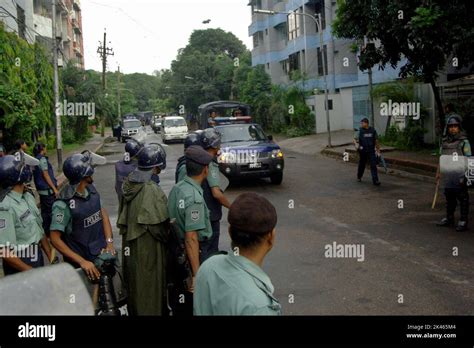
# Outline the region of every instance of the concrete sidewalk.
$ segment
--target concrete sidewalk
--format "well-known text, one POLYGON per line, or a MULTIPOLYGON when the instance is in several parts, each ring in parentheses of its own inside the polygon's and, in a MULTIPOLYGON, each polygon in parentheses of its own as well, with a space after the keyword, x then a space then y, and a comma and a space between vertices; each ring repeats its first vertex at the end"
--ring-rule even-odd
MULTIPOLYGON (((331 132, 332 148, 327 148, 328 140, 327 133, 323 133, 295 138, 286 138, 278 137, 277 141, 282 148, 290 151, 307 155, 316 155, 321 154, 344 161, 344 154, 349 153, 348 158, 350 162, 357 163, 359 159, 358 153, 352 144, 354 131, 348 130, 331 132)), ((438 163, 438 156, 434 156, 428 153, 403 151, 398 150, 392 147, 382 146, 381 150, 388 169, 387 174, 391 174, 403 177, 408 177, 425 181, 434 182, 438 163)))
MULTIPOLYGON (((83 151, 88 150, 93 152, 97 152, 103 146, 104 140, 108 137, 113 136, 111 131, 105 131, 105 137, 103 138, 98 134, 94 133, 92 138, 87 141, 78 148, 72 151, 64 152, 63 150, 63 162, 68 157, 76 153, 80 153, 83 151)), ((62 173, 62 171, 58 170, 58 164, 57 155, 55 150, 49 150, 48 153, 49 160, 54 168, 56 177, 58 182, 58 185, 61 186, 65 180, 65 176, 62 173)))

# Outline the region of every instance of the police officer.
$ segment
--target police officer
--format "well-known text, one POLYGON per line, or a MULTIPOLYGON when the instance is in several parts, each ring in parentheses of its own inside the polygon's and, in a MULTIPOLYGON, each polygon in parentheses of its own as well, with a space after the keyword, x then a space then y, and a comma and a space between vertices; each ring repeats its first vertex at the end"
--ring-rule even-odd
MULTIPOLYGON (((210 219, 213 232, 212 238, 208 241, 201 244, 202 255, 203 261, 213 254, 218 253, 220 232, 220 221, 222 217, 222 205, 230 209, 230 203, 220 188, 220 173, 217 158, 220 149, 221 141, 221 135, 213 128, 209 128, 198 134, 201 138, 195 142, 200 145, 214 158, 209 165, 209 174, 206 180, 203 181, 202 185, 205 202, 210 212, 210 219)), ((186 168, 185 163, 180 163, 177 168, 178 174, 178 181, 183 179, 186 174, 186 168)))
POLYGON ((124 274, 129 296, 129 312, 133 315, 164 315, 166 307, 166 264, 167 252, 166 247, 169 235, 169 220, 166 196, 162 190, 152 179, 152 174, 157 174, 166 167, 166 160, 163 155, 161 146, 157 144, 145 145, 138 155, 138 168, 131 173, 125 180, 123 186, 123 198, 120 205, 120 210, 117 223, 123 238, 123 254, 124 274))
POLYGON ((57 181, 55 177, 53 168, 47 157, 47 149, 45 144, 38 142, 40 143, 36 143, 33 151, 35 158, 39 160, 39 164, 33 171, 35 185, 40 198, 41 213, 43 221, 43 228, 47 236, 49 236, 49 228, 51 224, 52 206, 56 198, 59 198, 59 192, 57 186, 57 181))
POLYGON ((209 212, 204 197, 202 186, 203 181, 207 178, 209 171, 209 165, 212 160, 212 156, 201 147, 194 145, 188 148, 185 152, 186 162, 186 170, 187 174, 184 179, 176 184, 171 191, 168 198, 168 208, 170 219, 176 219, 176 223, 178 228, 178 238, 184 245, 186 254, 191 268, 192 276, 192 282, 189 286, 188 290, 192 292, 194 287, 194 278, 203 260, 203 255, 201 251, 201 244, 209 241, 212 236, 212 229, 209 217, 209 212))
POLYGON ((281 307, 278 301, 273 295, 274 288, 269 278, 262 269, 263 260, 273 247, 275 239, 275 229, 277 221, 277 214, 273 205, 265 198, 253 193, 246 193, 239 196, 233 203, 228 213, 229 231, 232 242, 232 250, 226 255, 213 256, 202 265, 198 271, 194 296, 194 315, 281 315, 281 307))
POLYGON ((101 275, 93 263, 102 252, 116 253, 113 246, 112 230, 108 214, 102 206, 99 194, 93 184, 94 165, 106 164, 106 159, 91 152, 86 151, 80 154, 73 155, 66 159, 63 166, 63 172, 70 182, 61 189, 59 199, 54 203, 51 229, 51 240, 55 248, 61 252, 67 262, 83 269, 90 280, 98 280, 101 275))
POLYGON ((361 126, 358 131, 354 139, 354 144, 359 153, 360 158, 358 168, 357 178, 359 182, 361 181, 366 167, 367 161, 369 161, 371 170, 372 180, 374 185, 379 186, 380 184, 378 177, 377 166, 377 154, 380 153, 380 145, 378 141, 378 136, 376 131, 373 127, 369 127, 369 121, 366 117, 361 120, 361 126))
POLYGON ((453 115, 448 119, 447 126, 447 134, 443 139, 442 144, 441 161, 443 160, 443 156, 448 156, 445 165, 449 166, 453 165, 453 168, 440 168, 442 164, 438 167, 437 176, 438 181, 441 177, 440 171, 444 171, 443 178, 444 193, 446 198, 446 217, 442 219, 438 226, 454 226, 454 215, 458 200, 460 204, 460 219, 455 230, 460 232, 468 229, 469 203, 469 196, 466 177, 465 179, 465 166, 461 167, 460 171, 454 169, 458 163, 464 163, 462 155, 468 157, 472 156, 470 144, 464 132, 461 131, 461 118, 457 115, 453 115))
POLYGON ((122 189, 122 185, 125 178, 133 171, 137 168, 137 164, 136 157, 137 155, 143 147, 143 144, 134 139, 127 140, 125 147, 125 151, 124 158, 115 164, 115 190, 118 196, 119 202, 121 198, 122 189))
POLYGON ((8 155, 0 158, 0 249, 3 259, 4 274, 8 275, 44 266, 43 254, 39 248, 40 243, 48 258, 51 258, 51 250, 43 230, 41 216, 32 193, 28 191, 26 185, 32 178, 30 166, 37 166, 39 161, 21 151, 12 155, 8 155))

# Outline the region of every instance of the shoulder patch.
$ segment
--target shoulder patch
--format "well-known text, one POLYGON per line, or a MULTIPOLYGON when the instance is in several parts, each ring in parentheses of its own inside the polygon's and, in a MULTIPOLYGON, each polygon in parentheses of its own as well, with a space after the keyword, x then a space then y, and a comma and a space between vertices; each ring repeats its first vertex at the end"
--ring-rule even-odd
POLYGON ((198 210, 195 210, 191 211, 191 220, 195 222, 199 220, 200 216, 200 212, 198 210))
POLYGON ((7 225, 6 224, 6 219, 0 219, 0 230, 3 229, 5 229, 7 225))
POLYGON ((62 212, 58 213, 55 214, 55 219, 56 223, 61 224, 63 223, 64 219, 64 213, 62 212))

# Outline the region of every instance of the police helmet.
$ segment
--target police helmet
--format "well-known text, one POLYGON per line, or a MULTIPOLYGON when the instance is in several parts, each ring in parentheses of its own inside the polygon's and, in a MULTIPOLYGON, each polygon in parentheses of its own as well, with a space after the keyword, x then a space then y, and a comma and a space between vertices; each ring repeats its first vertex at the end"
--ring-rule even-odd
POLYGON ((80 154, 75 154, 67 158, 63 165, 63 171, 64 175, 68 178, 69 182, 73 185, 77 184, 83 179, 94 174, 94 167, 98 165, 102 165, 106 163, 106 158, 98 155, 92 152, 86 150, 80 154))
POLYGON ((203 146, 202 139, 202 135, 203 131, 201 130, 196 131, 191 133, 189 133, 184 142, 184 148, 185 150, 189 147, 193 145, 201 146, 202 147, 203 146))
POLYGON ((129 162, 137 156, 137 155, 143 147, 143 144, 141 143, 137 140, 132 138, 128 140, 125 146, 125 151, 128 155, 126 161, 127 162, 129 162))
POLYGON ((459 115, 455 114, 451 116, 450 116, 447 122, 447 125, 460 125, 461 121, 461 117, 459 115))
POLYGON ((216 149, 220 147, 221 143, 221 134, 214 128, 208 128, 203 131, 202 136, 202 140, 203 148, 206 149, 212 148, 216 149))
POLYGON ((0 180, 1 186, 5 188, 10 187, 15 185, 29 182, 32 178, 32 172, 29 166, 38 166, 40 161, 26 154, 22 151, 19 151, 14 154, 0 157, 0 180))
POLYGON ((155 167, 159 167, 162 170, 166 168, 166 155, 163 155, 164 151, 162 147, 158 144, 148 144, 141 150, 138 156, 138 169, 151 169, 155 167))

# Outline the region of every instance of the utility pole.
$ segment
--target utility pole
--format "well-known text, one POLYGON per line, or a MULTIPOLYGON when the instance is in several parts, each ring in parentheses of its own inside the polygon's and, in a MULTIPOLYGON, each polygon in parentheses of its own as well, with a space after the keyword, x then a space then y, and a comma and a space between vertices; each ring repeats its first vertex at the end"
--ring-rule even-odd
MULTIPOLYGON (((114 54, 113 49, 107 47, 106 34, 105 28, 104 30, 104 36, 103 41, 98 48, 97 52, 100 56, 102 60, 102 85, 104 96, 105 98, 106 96, 106 74, 107 58, 109 55, 113 56, 114 54)), ((105 135, 105 115, 102 115, 101 120, 101 136, 104 137, 105 135)))
POLYGON ((118 66, 118 79, 117 90, 118 108, 118 115, 119 121, 121 118, 121 93, 120 76, 120 66, 118 66))
MULTIPOLYGON (((372 93, 373 87, 373 74, 372 67, 368 67, 368 78, 369 98, 369 108, 370 122, 371 126, 375 128, 375 120, 373 104, 373 97, 372 93)), ((370 44, 367 39, 367 37, 364 37, 364 50, 370 44)))
POLYGON ((54 87, 55 114, 56 130, 56 146, 58 166, 58 171, 62 171, 62 133, 61 116, 61 112, 62 108, 59 108, 59 90, 58 67, 58 52, 56 22, 56 0, 52 0, 52 25, 53 47, 53 67, 54 75, 53 79, 54 87))

